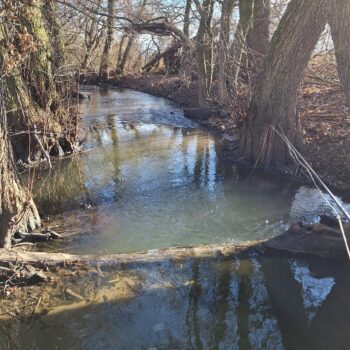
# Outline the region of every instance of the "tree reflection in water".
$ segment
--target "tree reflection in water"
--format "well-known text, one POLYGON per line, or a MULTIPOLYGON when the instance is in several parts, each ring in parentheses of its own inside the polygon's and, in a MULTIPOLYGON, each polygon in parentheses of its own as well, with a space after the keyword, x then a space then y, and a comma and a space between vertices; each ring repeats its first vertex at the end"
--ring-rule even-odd
POLYGON ((345 349, 349 340, 346 320, 350 314, 349 302, 343 303, 350 291, 347 267, 342 264, 280 258, 267 258, 252 255, 237 257, 232 261, 188 259, 182 263, 168 262, 156 263, 126 271, 112 284, 102 285, 94 301, 62 306, 35 320, 28 334, 25 323, 21 329, 18 340, 41 349, 52 348, 54 344, 60 348, 89 349, 242 349, 330 349, 333 343, 334 349, 345 349), (127 293, 120 292, 126 285, 127 293))

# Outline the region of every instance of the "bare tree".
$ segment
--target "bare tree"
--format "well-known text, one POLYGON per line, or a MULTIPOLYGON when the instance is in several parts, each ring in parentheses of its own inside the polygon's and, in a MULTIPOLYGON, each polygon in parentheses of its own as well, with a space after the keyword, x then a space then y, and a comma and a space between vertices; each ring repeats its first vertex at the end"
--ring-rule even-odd
POLYGON ((242 151, 246 159, 258 163, 264 167, 282 167, 289 163, 288 147, 272 128, 274 128, 285 134, 288 139, 293 143, 297 140, 296 109, 298 89, 302 80, 304 72, 312 52, 325 26, 327 18, 325 8, 326 0, 292 0, 289 5, 273 37, 261 72, 258 77, 257 82, 250 106, 248 116, 241 131, 241 141, 242 151))
POLYGON ((108 8, 107 12, 108 16, 107 21, 107 33, 103 50, 101 58, 101 61, 99 73, 100 78, 104 79, 108 79, 109 77, 111 62, 111 50, 113 41, 114 31, 114 10, 115 0, 108 0, 108 8))
POLYGON ((7 129, 7 123, 6 110, 4 104, 4 94, 3 90, 5 82, 3 76, 0 76, 0 165, 0 247, 10 248, 11 244, 11 238, 17 231, 27 232, 40 226, 41 222, 37 209, 33 201, 31 194, 22 186, 18 177, 13 155, 13 153, 7 129))
POLYGON ((228 92, 227 83, 229 72, 229 48, 231 29, 231 19, 234 8, 236 4, 236 0, 223 0, 221 9, 220 30, 219 46, 218 49, 220 53, 218 56, 217 65, 218 63, 218 76, 219 96, 219 100, 224 103, 228 101, 228 92))
POLYGON ((215 0, 204 0, 201 5, 197 0, 196 5, 200 15, 200 19, 196 39, 196 59, 198 74, 198 101, 200 106, 205 106, 208 104, 213 76, 213 43, 212 22, 215 0))
POLYGON ((117 62, 116 70, 116 74, 120 75, 124 73, 125 67, 131 51, 132 46, 135 40, 135 33, 130 33, 126 34, 125 32, 122 37, 119 47, 117 62), (124 45, 124 44, 126 40, 126 45, 124 45))
MULTIPOLYGON (((103 18, 97 13, 93 12, 90 17, 83 16, 82 25, 82 29, 79 30, 83 32, 84 41, 83 42, 85 52, 81 61, 81 68, 86 70, 94 53, 99 46, 101 41, 105 34, 105 28, 104 24, 105 22, 105 18, 103 18)), ((93 8, 96 12, 101 4, 101 0, 99 0, 94 4, 92 4, 93 8)), ((74 18, 76 23, 77 18, 74 18)), ((76 42, 77 38, 73 41, 76 42)))
POLYGON ((269 32, 270 24, 270 0, 254 0, 254 5, 252 23, 249 30, 246 38, 248 51, 248 61, 249 69, 255 72, 257 71, 262 61, 266 54, 268 49, 270 36, 269 32))

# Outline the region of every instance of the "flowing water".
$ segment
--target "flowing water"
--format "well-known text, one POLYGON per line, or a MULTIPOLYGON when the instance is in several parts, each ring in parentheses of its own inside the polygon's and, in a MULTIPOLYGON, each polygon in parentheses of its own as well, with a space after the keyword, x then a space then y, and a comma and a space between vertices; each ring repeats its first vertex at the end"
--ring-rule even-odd
POLYGON ((36 199, 42 213, 61 219, 60 226, 67 233, 82 233, 60 246, 50 246, 56 250, 62 248, 67 252, 96 254, 126 252, 172 246, 181 246, 212 243, 227 243, 268 238, 285 231, 291 221, 313 222, 318 220, 320 214, 331 212, 316 189, 296 186, 293 182, 244 172, 235 165, 237 144, 224 135, 213 135, 184 117, 181 109, 167 100, 131 90, 103 90, 92 88, 83 91, 91 97, 80 105, 88 133, 84 148, 89 151, 82 155, 61 161, 50 174, 44 174, 35 187, 36 199))
MULTIPOLYGON (((317 222, 321 214, 330 212, 317 190, 288 181, 245 172, 236 166, 236 145, 228 137, 209 133, 184 117, 181 109, 166 100, 130 90, 104 90, 90 88, 85 91, 91 97, 80 105, 89 131, 83 155, 61 161, 50 174, 43 174, 36 186, 36 200, 43 214, 60 223, 67 233, 81 233, 59 244, 51 245, 45 248, 68 252, 97 254, 136 251, 178 245, 237 242, 271 237, 285 230, 292 221, 317 222)), ((117 272, 117 276, 91 277, 92 282, 79 280, 71 287, 85 297, 92 284, 97 284, 96 293, 90 302, 71 302, 63 295, 61 305, 19 326, 17 340, 24 349, 270 349, 347 349, 349 345, 350 294, 349 263, 326 260, 263 257, 252 254, 248 256, 237 256, 233 261, 187 259, 183 263, 161 262, 117 272)), ((7 326, 2 326, 0 334, 6 333, 7 326)))

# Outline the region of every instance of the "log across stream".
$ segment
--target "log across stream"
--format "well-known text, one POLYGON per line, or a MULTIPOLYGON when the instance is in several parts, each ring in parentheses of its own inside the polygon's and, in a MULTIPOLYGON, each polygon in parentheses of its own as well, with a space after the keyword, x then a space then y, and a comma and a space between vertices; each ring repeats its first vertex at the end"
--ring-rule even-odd
POLYGON ((242 244, 230 245, 203 245, 191 247, 175 247, 130 253, 121 253, 98 256, 94 255, 80 255, 61 253, 31 251, 20 249, 4 250, 0 250, 0 263, 4 264, 15 263, 25 263, 37 266, 57 266, 68 267, 73 264, 89 266, 94 267, 98 266, 103 267, 128 267, 128 265, 139 265, 151 263, 171 261, 182 261, 189 259, 232 258, 235 254, 246 251, 259 248, 264 241, 250 241, 242 244))
POLYGON ((200 348, 198 341, 204 349, 213 349, 217 346, 224 349, 299 349, 307 343, 309 349, 347 348, 348 336, 338 337, 339 332, 347 336, 347 322, 350 312, 350 304, 346 302, 350 290, 348 262, 336 262, 332 260, 261 254, 256 242, 242 246, 210 246, 190 248, 175 248, 131 254, 114 254, 104 257, 63 254, 1 252, 1 257, 22 266, 24 261, 34 262, 53 270, 50 274, 50 282, 16 289, 9 288, 0 306, 0 338, 10 344, 10 348, 26 348, 47 349, 51 348, 86 349, 145 349, 149 348, 186 349, 200 348), (56 268, 58 263, 64 268, 56 268))
POLYGON ((188 247, 173 247, 128 253, 121 253, 101 255, 82 255, 62 253, 30 251, 21 249, 0 250, 0 264, 18 264, 23 263, 38 266, 58 266, 67 267, 74 264, 96 267, 124 267, 153 263, 171 261, 183 261, 187 259, 232 259, 235 255, 254 251, 258 251, 262 254, 281 253, 287 256, 303 255, 304 256, 314 256, 341 259, 345 259, 347 256, 343 240, 341 234, 325 225, 323 226, 323 232, 319 230, 317 225, 312 225, 304 227, 297 224, 291 227, 287 232, 267 240, 249 241, 239 244, 203 245, 188 247))

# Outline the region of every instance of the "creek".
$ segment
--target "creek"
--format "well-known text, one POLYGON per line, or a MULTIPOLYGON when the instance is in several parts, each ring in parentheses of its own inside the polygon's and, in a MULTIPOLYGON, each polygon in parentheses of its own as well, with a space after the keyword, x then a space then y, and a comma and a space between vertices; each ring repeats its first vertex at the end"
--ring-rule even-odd
MULTIPOLYGON (((59 162, 51 173, 42 173, 35 187, 36 201, 50 224, 59 223, 59 232, 73 235, 63 241, 42 245, 42 249, 82 254, 103 254, 212 243, 235 243, 272 237, 286 230, 292 221, 318 222, 321 214, 331 213, 317 189, 296 184, 292 181, 245 171, 237 166, 237 145, 227 135, 211 133, 184 117, 181 108, 166 100, 135 91, 86 87, 82 92, 90 96, 80 104, 88 132, 85 148, 87 152, 59 162)), ((347 329, 350 312, 349 263, 310 258, 263 257, 252 253, 248 256, 237 255, 232 261, 185 259, 183 263, 167 261, 140 266, 103 277, 92 275, 87 279, 71 280, 69 287, 85 297, 93 284, 95 291, 89 302, 75 301, 55 289, 49 293, 60 299, 50 310, 19 325, 16 341, 29 349, 249 349, 348 349, 350 334, 347 329)))
POLYGON ((291 222, 318 222, 320 214, 332 214, 320 193, 314 188, 296 185, 293 181, 260 174, 256 172, 252 174, 237 166, 237 144, 224 134, 215 134, 205 130, 195 123, 185 118, 182 109, 167 100, 131 90, 102 89, 91 87, 82 91, 90 97, 81 103, 80 107, 88 133, 85 145, 86 153, 59 161, 54 170, 49 173, 42 173, 34 188, 35 198, 42 215, 49 217, 52 225, 53 218, 59 222, 59 232, 65 234, 79 234, 61 243, 50 244, 45 249, 62 250, 68 253, 104 254, 145 250, 173 246, 231 243, 269 238, 285 231, 291 222))

